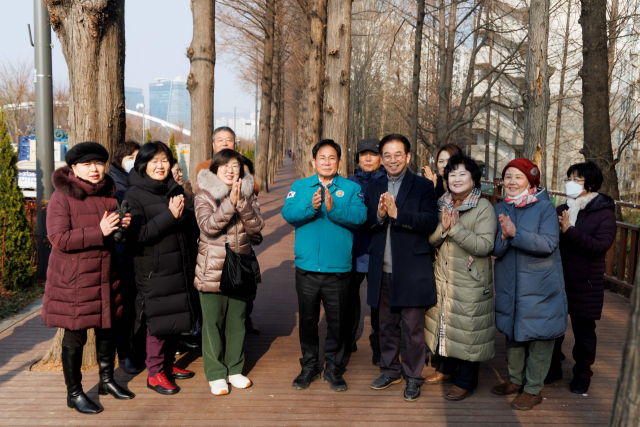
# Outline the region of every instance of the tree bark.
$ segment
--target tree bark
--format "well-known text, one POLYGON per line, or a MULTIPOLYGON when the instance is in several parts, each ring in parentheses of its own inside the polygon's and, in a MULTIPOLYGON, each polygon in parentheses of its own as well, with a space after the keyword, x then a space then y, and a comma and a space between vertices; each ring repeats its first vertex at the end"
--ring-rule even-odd
POLYGON ((270 132, 272 91, 273 68, 274 40, 275 0, 266 0, 266 6, 263 24, 265 33, 264 38, 263 56, 262 79, 261 85, 262 91, 260 113, 260 127, 256 149, 255 176, 255 180, 261 192, 268 192, 268 179, 267 175, 268 165, 268 156, 270 132))
MULTIPOLYGON (((491 127, 491 88, 493 75, 491 73, 488 78, 488 89, 486 94, 487 104, 485 108, 485 116, 486 116, 484 141, 485 143, 485 179, 489 180, 491 179, 490 172, 490 149, 491 127)), ((489 53, 488 58, 489 64, 489 68, 493 70, 493 64, 492 60, 494 43, 494 39, 491 30, 491 24, 490 24, 492 17, 491 15, 492 5, 489 1, 486 10, 486 22, 485 37, 488 37, 489 41, 489 53)))
POLYGON ((115 144, 124 140, 125 130, 124 78, 125 50, 124 0, 110 0, 77 2, 68 0, 48 0, 44 1, 49 11, 51 24, 59 39, 69 72, 69 145, 84 141, 97 141, 107 148, 111 154, 115 144))
POLYGON ((415 30, 413 68, 412 83, 411 114, 409 134, 409 139, 411 146, 411 159, 409 167, 414 173, 417 171, 418 163, 417 146, 418 148, 418 120, 420 83, 423 29, 425 16, 425 0, 417 0, 417 21, 415 30))
POLYGON ((579 21, 582 27, 583 49, 583 61, 582 68, 579 74, 582 80, 582 94, 584 137, 583 147, 581 151, 586 160, 594 161, 602 170, 604 181, 600 191, 619 201, 618 178, 616 173, 611 142, 609 106, 607 33, 606 8, 607 0, 581 0, 581 16, 579 21))
POLYGON ((638 350, 640 347, 640 268, 637 267, 631 299, 631 304, 627 327, 627 332, 622 357, 622 362, 614 400, 612 414, 610 422, 610 427, 617 427, 636 426, 640 425, 640 402, 637 397, 640 396, 640 359, 638 356, 638 350))
POLYGON ((436 127, 436 143, 439 147, 447 143, 449 136, 448 130, 453 71, 453 54, 455 47, 457 1, 452 1, 450 7, 450 13, 448 27, 445 23, 445 1, 441 0, 439 4, 440 11, 439 16, 440 21, 439 28, 439 37, 438 41, 439 57, 438 92, 439 96, 438 109, 438 115, 436 127))
MULTIPOLYGON (((543 149, 546 142, 548 108, 549 110, 549 80, 547 59, 548 55, 549 19, 549 0, 531 0, 529 15, 529 21, 527 55, 525 75, 525 86, 523 92, 523 99, 525 115, 523 156, 533 161, 537 151, 543 149)), ((544 180, 544 170, 542 170, 542 179, 544 180)))
MULTIPOLYGON (((191 102, 191 128, 189 169, 194 175, 199 163, 212 158, 213 154, 212 142, 213 138, 214 116, 214 77, 216 53, 215 48, 215 3, 208 0, 191 0, 191 7, 193 18, 193 37, 187 52, 187 56, 190 62, 190 73, 187 80, 187 88, 190 94, 191 102)), ((190 176, 191 180, 195 182, 196 176, 190 176)))
POLYGON ((281 100, 280 95, 280 81, 281 65, 281 51, 278 43, 280 42, 279 31, 275 29, 274 34, 274 52, 273 61, 272 84, 271 111, 269 136, 268 165, 268 185, 273 183, 276 170, 277 145, 278 139, 278 132, 280 121, 279 117, 281 100))

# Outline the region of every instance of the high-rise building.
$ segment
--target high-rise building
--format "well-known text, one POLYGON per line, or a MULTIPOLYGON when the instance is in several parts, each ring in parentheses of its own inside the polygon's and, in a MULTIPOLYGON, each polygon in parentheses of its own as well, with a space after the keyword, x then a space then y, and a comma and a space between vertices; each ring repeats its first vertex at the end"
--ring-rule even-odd
POLYGON ((142 111, 142 108, 138 109, 136 107, 137 104, 144 104, 145 102, 142 88, 125 87, 125 108, 131 110, 142 111))
POLYGON ((177 76, 176 79, 172 80, 161 78, 156 79, 156 82, 149 85, 149 108, 147 114, 185 128, 190 130, 191 120, 191 108, 190 95, 186 87, 186 81, 177 76))

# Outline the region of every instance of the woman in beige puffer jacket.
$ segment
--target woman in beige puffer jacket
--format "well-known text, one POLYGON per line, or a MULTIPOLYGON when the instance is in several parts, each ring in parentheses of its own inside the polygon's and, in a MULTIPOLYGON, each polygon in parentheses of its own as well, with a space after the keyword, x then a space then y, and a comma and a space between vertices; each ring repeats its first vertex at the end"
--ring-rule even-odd
POLYGON ((238 388, 248 388, 252 382, 241 374, 244 363, 243 345, 245 332, 246 297, 230 296, 220 293, 220 282, 226 253, 225 242, 236 253, 247 254, 251 253, 251 236, 258 234, 265 225, 253 192, 254 184, 253 177, 244 171, 241 155, 229 148, 217 153, 212 160, 210 168, 199 172, 197 179, 199 189, 195 196, 196 219, 200 228, 200 238, 194 285, 199 291, 203 322, 202 336, 204 341, 202 346, 204 370, 213 394, 218 395, 228 394, 227 382, 238 388))
POLYGON ((445 172, 449 190, 438 200, 440 224, 430 238, 431 245, 440 249, 434 266, 439 301, 425 313, 425 340, 431 351, 442 357, 436 373, 426 379, 426 384, 438 384, 453 379, 458 369, 454 387, 444 395, 447 400, 461 400, 471 395, 477 384, 480 361, 485 361, 494 357, 495 317, 491 254, 494 245, 497 223, 495 212, 490 202, 480 197, 480 169, 471 158, 461 155, 451 156, 445 172), (445 215, 449 216, 448 221, 442 220, 445 215))

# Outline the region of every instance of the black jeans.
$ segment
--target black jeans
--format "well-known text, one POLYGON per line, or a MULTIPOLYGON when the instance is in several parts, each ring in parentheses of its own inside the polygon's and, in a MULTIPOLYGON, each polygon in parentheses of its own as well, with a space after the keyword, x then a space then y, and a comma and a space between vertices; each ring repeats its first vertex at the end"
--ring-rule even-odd
POLYGON ((247 325, 251 323, 251 316, 254 306, 254 302, 256 298, 256 294, 255 294, 248 296, 246 306, 246 313, 245 322, 247 325))
MULTIPOLYGON (((350 329, 351 333, 351 342, 356 343, 356 334, 359 327, 361 315, 361 310, 360 287, 367 275, 366 273, 361 273, 353 271, 351 278, 349 301, 348 307, 349 313, 349 318, 353 320, 353 324, 350 329)), ((369 337, 371 348, 376 353, 380 353, 380 347, 379 336, 380 332, 379 323, 379 312, 377 308, 371 307, 371 313, 370 317, 371 321, 371 333, 369 337)))
MULTIPOLYGON (((65 329, 62 342, 62 346, 73 347, 84 347, 87 341, 87 330, 73 330, 65 329)), ((105 340, 115 340, 114 331, 112 328, 104 329, 95 328, 94 330, 96 335, 96 343, 105 340)))
POLYGON ((480 364, 479 362, 466 361, 450 357, 440 357, 440 362, 437 371, 443 374, 448 375, 456 374, 456 371, 459 367, 459 372, 455 378, 454 384, 458 387, 465 390, 474 390, 478 385, 479 370, 480 364))
POLYGON ((327 333, 323 353, 327 368, 341 370, 348 340, 345 325, 347 318, 347 306, 351 273, 315 273, 296 268, 296 289, 298 297, 299 311, 299 335, 302 353, 300 361, 303 370, 313 371, 318 369, 319 343, 318 324, 320 320, 320 304, 323 303, 327 325, 327 333))
MULTIPOLYGON (((575 363, 573 370, 574 377, 586 379, 591 378, 592 374, 591 366, 595 361, 596 353, 597 339, 595 330, 596 328, 596 320, 573 315, 570 315, 571 319, 571 324, 575 340, 575 342, 572 353, 575 363)), ((564 335, 555 340, 554 348, 550 370, 561 369, 561 362, 566 358, 562 352, 562 344, 564 340, 564 335)))

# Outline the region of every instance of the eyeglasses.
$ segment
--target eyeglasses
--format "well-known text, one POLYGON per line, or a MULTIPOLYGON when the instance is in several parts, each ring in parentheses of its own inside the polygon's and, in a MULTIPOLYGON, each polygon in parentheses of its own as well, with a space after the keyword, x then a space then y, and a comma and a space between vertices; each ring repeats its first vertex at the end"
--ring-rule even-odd
POLYGON ((327 157, 320 157, 315 161, 321 164, 325 164, 327 163, 332 164, 337 163, 338 160, 337 157, 332 156, 332 157, 325 158, 327 157))
POLYGON ((566 183, 570 182, 574 182, 579 184, 583 184, 585 181, 585 179, 583 178, 567 178, 563 181, 566 183))
POLYGON ((383 159, 386 163, 387 162, 391 161, 392 158, 398 161, 403 159, 405 157, 405 153, 395 153, 395 155, 393 155, 386 153, 388 154, 383 155, 383 159))
POLYGON ((220 166, 219 165, 219 169, 228 170, 226 169, 236 170, 240 170, 240 165, 236 163, 232 163, 234 164, 228 164, 220 166))

